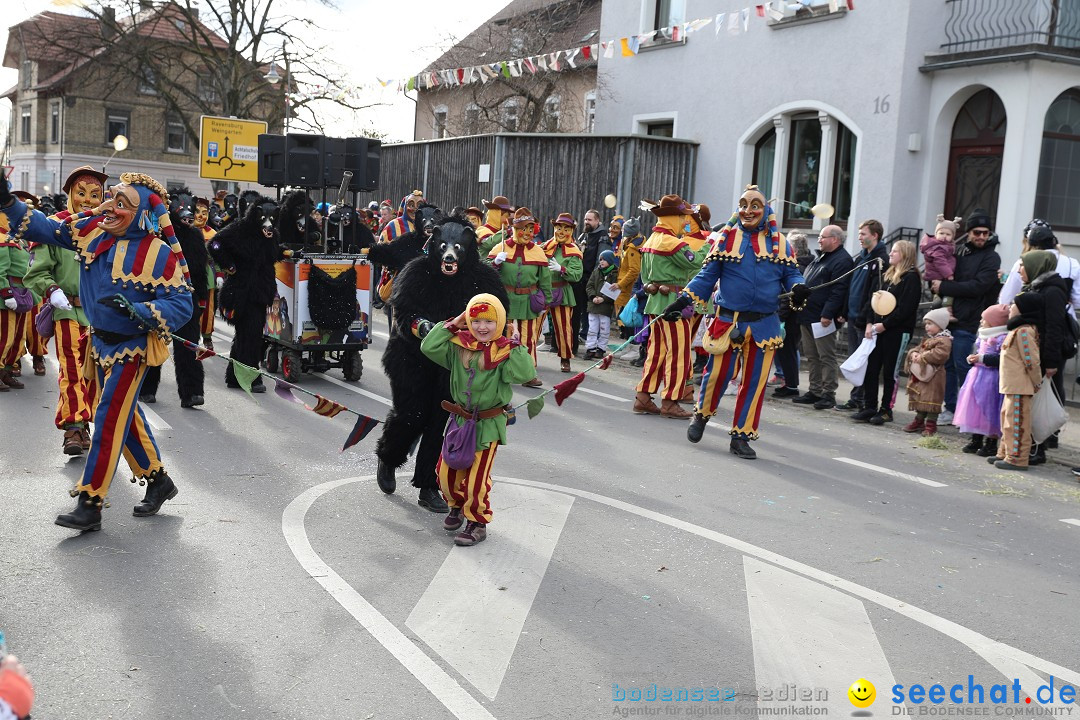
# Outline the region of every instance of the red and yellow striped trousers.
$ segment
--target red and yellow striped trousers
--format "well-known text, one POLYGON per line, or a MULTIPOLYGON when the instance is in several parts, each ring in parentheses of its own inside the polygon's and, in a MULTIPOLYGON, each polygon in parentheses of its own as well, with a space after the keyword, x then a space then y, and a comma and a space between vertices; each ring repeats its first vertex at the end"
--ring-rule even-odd
MULTIPOLYGON (((642 377, 636 388, 637 392, 656 393, 662 383, 665 389, 661 396, 663 400, 679 401, 692 374, 691 347, 694 334, 692 320, 680 318, 673 322, 663 320, 652 325, 648 339, 645 362, 642 377)), ((654 316, 646 316, 646 323, 651 322, 654 316)))
POLYGON ((541 332, 543 320, 543 314, 533 319, 515 319, 520 335, 521 343, 525 345, 529 351, 535 367, 537 362, 536 348, 539 336, 541 332))
POLYGON ((750 439, 757 439, 764 395, 776 348, 761 349, 753 340, 751 330, 747 327, 742 345, 732 345, 723 355, 711 355, 704 370, 695 411, 708 418, 715 414, 720 400, 732 377, 742 370, 744 377, 737 394, 730 433, 741 435, 750 439))
POLYGON ((38 314, 42 307, 42 303, 38 303, 29 312, 25 314, 27 327, 25 334, 25 343, 26 351, 32 356, 43 356, 47 355, 48 347, 47 340, 41 337, 37 331, 35 322, 38 314))
POLYGON ((0 369, 7 369, 13 367, 24 353, 24 349, 26 326, 26 313, 20 314, 5 308, 0 308, 0 369))
POLYGON ((204 305, 201 309, 200 328, 203 339, 211 337, 214 330, 214 315, 216 308, 216 289, 211 288, 204 305))
POLYGON ((573 352, 573 331, 571 322, 573 307, 564 305, 551 307, 550 316, 553 334, 555 338, 558 355, 561 359, 571 359, 573 352))
POLYGON ((490 505, 489 496, 491 488, 491 471, 498 446, 498 442, 492 442, 484 449, 476 453, 472 466, 464 470, 455 470, 444 464, 441 455, 437 464, 436 471, 441 491, 450 508, 461 508, 466 519, 475 522, 489 523, 493 515, 490 505))
POLYGON ((96 375, 90 379, 85 378, 83 372, 83 364, 90 349, 90 328, 82 326, 74 319, 55 320, 54 327, 54 339, 56 356, 59 364, 59 395, 55 420, 56 427, 63 430, 72 425, 93 422, 93 412, 96 405, 98 388, 96 375))

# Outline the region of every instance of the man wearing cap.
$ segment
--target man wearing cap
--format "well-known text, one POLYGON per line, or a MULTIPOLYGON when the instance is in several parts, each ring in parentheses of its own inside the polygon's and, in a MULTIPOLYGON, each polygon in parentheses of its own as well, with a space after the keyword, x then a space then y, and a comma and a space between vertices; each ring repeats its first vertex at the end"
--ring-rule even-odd
POLYGON ((954 297, 951 313, 954 318, 949 327, 953 338, 951 358, 946 367, 945 411, 939 419, 940 424, 949 423, 955 410, 958 392, 970 367, 966 358, 972 353, 982 312, 996 301, 999 289, 998 271, 1002 262, 996 250, 998 243, 989 214, 981 209, 975 209, 965 221, 966 234, 957 239, 956 262, 953 280, 936 280, 931 282, 931 289, 936 295, 954 297))
POLYGON ((514 209, 505 196, 498 195, 494 197, 491 201, 483 200, 483 204, 487 210, 483 225, 477 226, 478 251, 482 257, 487 257, 491 249, 503 241, 505 237, 507 224, 514 209))
MULTIPOLYGON (((698 267, 697 256, 682 235, 693 208, 678 195, 666 195, 651 210, 658 220, 647 241, 643 244, 641 277, 647 297, 645 311, 647 320, 662 313, 682 293, 688 277, 698 267)), ((637 385, 633 412, 640 414, 658 414, 668 418, 688 418, 692 415, 678 406, 691 375, 692 313, 690 309, 666 322, 654 324, 650 330, 642 378, 637 385), (651 397, 663 386, 661 407, 657 407, 651 397)))
POLYGON ((550 308, 550 317, 559 357, 562 372, 567 373, 571 372, 570 358, 573 353, 573 339, 572 312, 578 301, 572 286, 581 279, 583 271, 581 251, 574 242, 573 233, 577 223, 569 213, 561 213, 553 222, 555 236, 542 246, 548 259, 548 268, 552 275, 552 289, 555 304, 550 308))
MULTIPOLYGON (((208 295, 206 299, 200 302, 200 329, 203 346, 210 350, 214 350, 212 334, 214 330, 214 318, 216 310, 216 295, 224 283, 224 274, 208 256, 207 261, 207 281, 208 295)), ((210 202, 205 198, 195 197, 194 226, 200 230, 203 236, 204 244, 209 243, 216 234, 216 230, 208 224, 210 202)))
POLYGON ((164 469, 158 447, 137 399, 148 365, 161 365, 168 357, 167 337, 191 318, 193 309, 187 264, 174 235, 166 206, 167 192, 158 182, 141 173, 123 173, 110 198, 93 211, 77 213, 65 222, 49 219, 12 197, 5 183, 0 183, 0 225, 17 229, 16 236, 74 251, 82 266, 79 291, 92 331, 90 351, 101 390, 91 443, 81 482, 71 493, 78 498, 75 511, 57 516, 58 525, 84 531, 101 529, 101 512, 119 458, 122 452, 136 479, 147 484, 146 496, 132 511, 137 518, 156 514, 163 503, 177 494, 175 485, 164 469))
POLYGON ((743 459, 756 459, 756 454, 748 442, 757 439, 763 395, 775 351, 785 340, 777 314, 779 295, 785 291, 791 292, 793 308, 803 307, 810 293, 797 266, 794 253, 777 227, 775 215, 757 186, 750 185, 741 197, 736 212, 720 231, 703 267, 682 292, 663 312, 664 319, 679 318, 692 303, 703 302, 711 296, 715 306, 714 316, 706 334, 705 346, 711 353, 706 364, 695 413, 687 431, 688 441, 700 442, 707 421, 715 413, 724 390, 738 365, 742 366, 743 378, 735 404, 731 430, 730 452, 743 459))
MULTIPOLYGON (((81 455, 90 448, 89 426, 97 399, 97 376, 86 377, 83 371, 84 363, 90 350, 90 325, 80 297, 80 265, 76 254, 52 245, 41 245, 35 249, 34 262, 24 280, 27 286, 53 306, 54 346, 59 367, 59 396, 55 418, 55 426, 64 433, 62 448, 66 455, 81 455)), ((71 171, 62 189, 68 196, 67 208, 52 216, 53 221, 65 222, 75 214, 92 211, 102 203, 104 196, 104 184, 108 177, 89 166, 83 166, 71 171)))
MULTIPOLYGON (((509 297, 507 318, 517 322, 522 342, 528 347, 535 368, 536 364, 536 346, 541 327, 543 311, 552 304, 552 273, 548 268, 549 260, 542 247, 534 241, 536 221, 531 211, 526 207, 516 209, 512 220, 513 232, 512 237, 500 242, 491 249, 487 259, 499 272, 509 297)), ((529 387, 539 387, 543 383, 537 376, 522 385, 529 387)))

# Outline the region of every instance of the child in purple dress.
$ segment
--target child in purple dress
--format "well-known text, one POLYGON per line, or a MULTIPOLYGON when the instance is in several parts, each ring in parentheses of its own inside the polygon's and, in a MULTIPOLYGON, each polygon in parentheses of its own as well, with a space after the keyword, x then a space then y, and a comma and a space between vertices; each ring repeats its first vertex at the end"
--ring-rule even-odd
POLYGON ((978 335, 977 352, 968 356, 966 361, 974 367, 967 375, 959 394, 953 422, 964 433, 971 433, 971 439, 961 450, 966 453, 973 453, 986 457, 996 454, 1000 432, 1000 415, 1002 400, 998 385, 1000 349, 1006 337, 1009 312, 1009 305, 992 305, 983 312, 978 335))
MULTIPOLYGON (((919 248, 924 258, 924 266, 923 277, 928 286, 935 280, 952 280, 956 265, 955 250, 955 241, 958 225, 962 218, 955 218, 952 222, 939 213, 934 235, 927 235, 920 241, 919 248)), ((933 308, 952 306, 951 298, 944 298, 934 295, 933 308)))

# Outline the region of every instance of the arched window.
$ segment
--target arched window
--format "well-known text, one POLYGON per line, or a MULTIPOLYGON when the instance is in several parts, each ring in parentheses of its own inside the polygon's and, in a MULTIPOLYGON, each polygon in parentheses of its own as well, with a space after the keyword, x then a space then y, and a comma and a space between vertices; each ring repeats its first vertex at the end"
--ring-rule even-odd
POLYGON ((543 122, 543 131, 551 133, 558 132, 560 128, 560 97, 557 95, 552 95, 545 100, 543 122))
POLYGON ((434 108, 433 113, 433 137, 438 139, 447 137, 448 109, 446 105, 439 105, 434 108))
POLYGON ((1050 106, 1045 120, 1035 204, 1035 215, 1048 221, 1055 229, 1080 231, 1080 167, 1080 89, 1073 88, 1060 95, 1050 106))
POLYGON ((773 177, 777 137, 775 128, 771 128, 755 143, 753 171, 751 183, 759 186, 768 196, 772 191, 773 177))
POLYGON ((951 142, 944 214, 948 217, 960 216, 965 217, 977 207, 988 212, 992 218, 996 217, 1006 128, 1006 111, 1000 98, 993 90, 984 89, 971 97, 961 108, 954 123, 951 142))

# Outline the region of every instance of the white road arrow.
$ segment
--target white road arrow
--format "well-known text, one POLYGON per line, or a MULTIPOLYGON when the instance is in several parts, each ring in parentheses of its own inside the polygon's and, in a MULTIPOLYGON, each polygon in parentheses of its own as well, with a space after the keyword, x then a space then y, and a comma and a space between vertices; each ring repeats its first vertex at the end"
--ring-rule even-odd
POLYGON ((492 494, 495 513, 490 541, 470 548, 454 547, 406 621, 406 626, 488 698, 495 699, 528 615, 574 501, 570 495, 497 482, 492 494))

